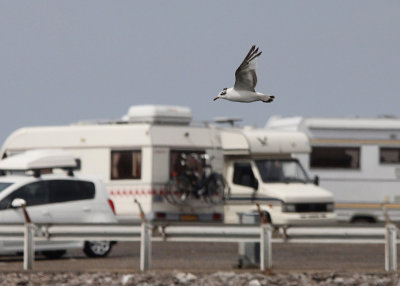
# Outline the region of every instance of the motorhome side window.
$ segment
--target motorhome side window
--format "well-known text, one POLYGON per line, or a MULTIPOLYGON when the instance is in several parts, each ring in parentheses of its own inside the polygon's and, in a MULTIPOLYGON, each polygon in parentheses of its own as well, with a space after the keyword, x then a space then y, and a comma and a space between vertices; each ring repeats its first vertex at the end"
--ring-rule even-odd
POLYGON ((142 160, 141 151, 137 150, 116 150, 111 152, 111 180, 132 179, 141 179, 141 162, 142 160))
POLYGON ((400 162, 400 148, 382 147, 380 149, 380 163, 383 164, 399 164, 400 162))
POLYGON ((250 187, 254 186, 255 177, 251 167, 251 164, 248 162, 238 162, 234 164, 234 166, 233 183, 239 185, 250 187))
POLYGON ((185 174, 185 173, 189 172, 194 174, 200 178, 203 176, 204 172, 206 153, 205 151, 199 151, 177 150, 171 150, 170 155, 170 178, 174 177, 185 174))
POLYGON ((326 168, 349 169, 360 169, 360 147, 313 147, 310 158, 310 168, 326 168))

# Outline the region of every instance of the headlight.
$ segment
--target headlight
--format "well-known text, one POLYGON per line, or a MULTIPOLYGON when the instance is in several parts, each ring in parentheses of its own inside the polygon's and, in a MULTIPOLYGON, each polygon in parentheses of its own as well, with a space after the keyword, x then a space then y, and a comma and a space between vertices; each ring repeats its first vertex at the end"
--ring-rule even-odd
POLYGON ((328 212, 333 212, 334 210, 334 203, 328 203, 326 206, 327 213, 328 212))
POLYGON ((294 212, 296 211, 296 207, 295 204, 284 204, 283 207, 283 212, 294 212))

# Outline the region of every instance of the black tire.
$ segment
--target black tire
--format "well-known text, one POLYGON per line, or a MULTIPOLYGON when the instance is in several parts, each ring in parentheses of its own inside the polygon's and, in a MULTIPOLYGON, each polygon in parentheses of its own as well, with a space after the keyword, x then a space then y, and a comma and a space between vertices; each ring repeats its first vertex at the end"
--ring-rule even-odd
POLYGON ((351 223, 356 224, 371 224, 376 223, 376 220, 374 218, 365 216, 366 217, 356 217, 351 220, 351 223))
POLYGON ((83 251, 87 257, 97 258, 98 257, 105 257, 108 255, 112 248, 113 243, 109 241, 86 241, 84 247, 83 251))
POLYGON ((62 257, 66 252, 66 250, 54 250, 52 251, 43 251, 41 252, 46 258, 51 259, 58 259, 62 257))

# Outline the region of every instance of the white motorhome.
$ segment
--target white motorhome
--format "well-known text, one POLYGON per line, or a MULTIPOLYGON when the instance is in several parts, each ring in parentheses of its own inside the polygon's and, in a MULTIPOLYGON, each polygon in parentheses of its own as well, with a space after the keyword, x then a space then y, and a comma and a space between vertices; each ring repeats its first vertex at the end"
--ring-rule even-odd
POLYGON ((230 187, 230 195, 225 204, 225 221, 229 223, 241 222, 244 214, 257 213, 257 203, 270 221, 275 225, 322 224, 335 222, 335 216, 333 208, 333 195, 328 191, 323 189, 312 182, 297 159, 292 156, 298 154, 308 154, 310 150, 308 138, 301 132, 268 131, 264 129, 246 128, 227 128, 221 130, 221 137, 224 156, 226 179, 230 187))
POLYGON ((339 220, 354 222, 374 222, 386 220, 387 213, 391 220, 400 221, 400 119, 390 118, 335 118, 271 117, 265 126, 269 129, 294 130, 304 132, 310 139, 312 150, 311 154, 299 154, 297 157, 302 163, 310 174, 319 176, 321 186, 325 187, 333 192, 335 197, 335 208, 339 220))
POLYGON ((194 189, 193 180, 188 183, 187 172, 191 171, 191 178, 203 178, 208 175, 210 165, 214 174, 223 172, 223 156, 218 132, 212 127, 191 125, 191 110, 185 107, 144 105, 131 107, 122 121, 101 123, 83 123, 67 126, 29 127, 18 129, 7 138, 1 150, 1 159, 26 150, 35 149, 64 149, 73 154, 79 163, 80 169, 75 172, 79 174, 94 174, 100 176, 107 186, 108 191, 115 204, 115 209, 119 219, 140 219, 140 207, 133 202, 136 198, 148 220, 197 221, 213 221, 218 222, 223 220, 222 191, 223 187, 215 188, 212 197, 205 187, 195 193, 190 188, 194 189))

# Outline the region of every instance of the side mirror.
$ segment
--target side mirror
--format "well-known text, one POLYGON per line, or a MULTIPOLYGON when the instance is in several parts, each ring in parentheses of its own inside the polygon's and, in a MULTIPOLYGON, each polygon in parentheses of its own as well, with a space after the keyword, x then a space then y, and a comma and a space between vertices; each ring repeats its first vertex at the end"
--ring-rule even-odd
POLYGON ((319 184, 319 176, 316 175, 313 180, 313 182, 317 187, 319 184))
POLYGON ((257 179, 255 177, 253 180, 252 186, 255 191, 257 191, 259 186, 259 183, 257 179))
POLYGON ((11 207, 14 208, 19 208, 25 206, 26 206, 26 202, 25 200, 20 198, 17 198, 13 200, 11 204, 11 207))
POLYGON ((25 223, 31 223, 31 220, 26 208, 26 202, 25 200, 20 198, 15 198, 11 203, 11 207, 14 208, 21 208, 24 215, 25 223))

